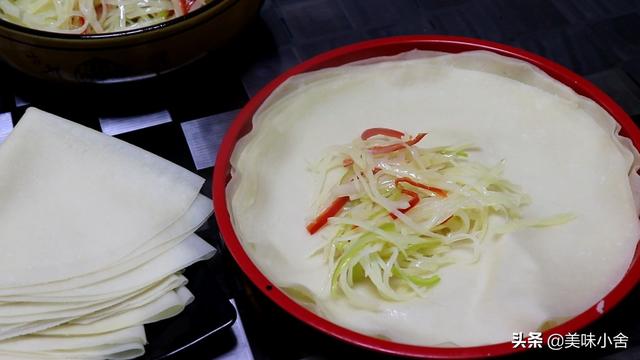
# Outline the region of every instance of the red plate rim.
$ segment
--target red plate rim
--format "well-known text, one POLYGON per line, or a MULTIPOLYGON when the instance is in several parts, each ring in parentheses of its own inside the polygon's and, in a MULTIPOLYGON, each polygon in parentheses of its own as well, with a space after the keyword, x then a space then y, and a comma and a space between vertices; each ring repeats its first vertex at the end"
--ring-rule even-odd
MULTIPOLYGON (((485 50, 531 63, 580 94, 593 100, 608 112, 621 126, 621 134, 631 139, 636 148, 640 148, 640 131, 629 116, 608 96, 589 81, 560 65, 542 57, 517 48, 493 42, 471 38, 439 35, 411 35, 384 38, 356 43, 320 54, 286 71, 263 88, 246 104, 233 121, 220 146, 215 165, 213 179, 213 193, 215 213, 222 237, 235 260, 252 282, 272 300, 291 315, 323 332, 349 343, 378 351, 401 356, 448 359, 477 358, 502 355, 526 350, 522 348, 515 348, 511 342, 507 342, 483 346, 447 348, 410 345, 393 342, 361 334, 335 324, 319 316, 292 300, 269 281, 256 266, 244 250, 233 228, 228 208, 225 188, 231 176, 230 158, 237 141, 250 131, 253 115, 269 95, 289 77, 298 74, 378 56, 393 55, 414 49, 430 50, 454 53, 476 50, 485 50)), ((621 301, 634 287, 640 279, 640 250, 637 246, 629 269, 621 281, 603 299, 572 319, 542 333, 545 341, 550 334, 565 334, 575 332, 597 319, 621 301)))

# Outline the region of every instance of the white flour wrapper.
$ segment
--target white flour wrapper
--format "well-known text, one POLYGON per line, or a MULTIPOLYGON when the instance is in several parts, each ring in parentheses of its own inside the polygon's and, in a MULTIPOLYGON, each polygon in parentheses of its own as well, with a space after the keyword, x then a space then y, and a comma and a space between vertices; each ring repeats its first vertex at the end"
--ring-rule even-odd
POLYGON ((0 224, 0 289, 23 287, 49 283, 87 274, 103 269, 120 261, 168 228, 185 214, 194 202, 204 181, 200 176, 142 149, 34 108, 29 108, 8 139, 0 146, 0 224))
POLYGON ((253 260, 272 281, 285 290, 294 288, 307 294, 306 306, 329 320, 356 331, 402 343, 438 346, 472 346, 511 341, 513 331, 534 331, 547 322, 574 316, 600 301, 623 277, 632 259, 640 231, 633 188, 637 190, 637 153, 628 140, 618 136, 619 126, 602 108, 525 62, 482 51, 454 54, 415 51, 403 54, 300 75, 289 80, 270 97, 253 118, 253 130, 239 142, 232 156, 233 176, 226 190, 235 230, 253 260), (313 215, 311 204, 318 185, 308 166, 319 159, 327 147, 347 143, 370 127, 390 127, 410 134, 429 132, 421 146, 473 143, 482 149, 471 158, 490 165, 506 159, 505 177, 523 188, 533 200, 524 213, 524 217, 543 217, 569 212, 577 216, 571 223, 549 228, 522 230, 485 243, 480 261, 472 264, 454 264, 440 270, 441 282, 422 297, 403 302, 387 302, 371 294, 378 304, 379 311, 363 310, 330 296, 330 269, 320 256, 310 256, 324 241, 321 234, 310 236, 304 227, 313 215))

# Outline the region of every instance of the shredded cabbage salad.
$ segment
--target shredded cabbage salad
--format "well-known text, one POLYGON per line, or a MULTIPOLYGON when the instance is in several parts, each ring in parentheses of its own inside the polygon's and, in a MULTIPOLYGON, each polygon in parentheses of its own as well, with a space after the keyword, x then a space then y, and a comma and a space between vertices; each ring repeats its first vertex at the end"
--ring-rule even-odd
POLYGON ((30 28, 53 32, 75 34, 90 34, 122 31, 140 28, 166 21, 190 12, 206 4, 212 0, 0 0, 0 18, 30 28))
POLYGON ((421 133, 411 137, 397 130, 382 128, 372 128, 364 131, 360 137, 347 145, 333 147, 311 170, 320 174, 322 180, 315 206, 319 211, 306 228, 311 235, 319 232, 328 237, 320 250, 331 266, 331 289, 334 296, 344 295, 351 303, 364 307, 372 306, 366 297, 356 289, 358 284, 373 286, 382 298, 394 301, 406 300, 415 296, 423 296, 428 289, 440 281, 439 270, 447 265, 462 261, 476 262, 481 254, 481 245, 485 239, 526 227, 542 227, 566 223, 574 217, 570 214, 562 214, 543 219, 522 219, 521 211, 531 200, 520 188, 503 177, 504 160, 493 166, 486 166, 469 158, 469 152, 480 150, 469 145, 422 148, 416 146, 427 134, 421 133))

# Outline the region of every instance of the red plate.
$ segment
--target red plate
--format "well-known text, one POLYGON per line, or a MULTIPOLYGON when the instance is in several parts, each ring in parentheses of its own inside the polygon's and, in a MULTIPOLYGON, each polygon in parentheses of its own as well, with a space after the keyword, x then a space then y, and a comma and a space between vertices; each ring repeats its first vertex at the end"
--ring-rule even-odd
MULTIPOLYGON (((245 106, 232 123, 221 144, 214 170, 213 193, 215 212, 222 236, 235 260, 246 274, 268 297, 293 316, 326 333, 350 343, 386 353, 415 357, 427 357, 447 359, 494 356, 523 351, 522 347, 515 350, 511 342, 475 347, 441 348, 401 344, 364 335, 337 325, 318 316, 292 300, 270 282, 258 269, 244 250, 233 229, 228 209, 225 188, 230 176, 230 157, 237 141, 251 130, 251 123, 253 115, 269 95, 288 78, 294 75, 324 68, 337 66, 373 57, 393 55, 414 49, 429 50, 454 53, 476 50, 485 50, 529 62, 582 95, 592 99, 608 112, 621 126, 621 135, 629 137, 636 148, 640 148, 640 131, 627 114, 613 100, 591 83, 573 72, 551 61, 523 50, 500 44, 481 40, 460 37, 419 35, 386 38, 358 43, 326 52, 296 66, 282 74, 265 87, 245 106)), ((640 278, 640 263, 638 259, 640 251, 637 247, 635 255, 626 274, 613 290, 604 297, 604 312, 609 310, 631 291, 640 278)), ((576 317, 543 333, 544 341, 552 333, 564 334, 577 331, 602 316, 603 312, 597 310, 595 304, 576 317)))

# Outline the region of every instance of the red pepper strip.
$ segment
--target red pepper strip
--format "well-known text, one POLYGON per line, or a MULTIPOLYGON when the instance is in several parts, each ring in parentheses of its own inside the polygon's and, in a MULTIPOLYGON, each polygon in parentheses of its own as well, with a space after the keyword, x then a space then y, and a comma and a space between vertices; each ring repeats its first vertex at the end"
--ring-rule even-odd
MULTIPOLYGON (((410 196, 411 198, 409 201, 409 206, 403 209, 398 209, 401 213, 405 213, 414 207, 419 203, 420 199, 419 195, 415 192, 408 190, 404 189, 400 191, 402 192, 402 193, 410 196)), ((389 212, 389 216, 393 219, 395 219, 398 217, 394 214, 389 212)))
POLYGON ((375 146, 368 149, 373 154, 380 154, 387 153, 403 149, 407 146, 411 146, 414 145, 420 141, 428 134, 425 133, 419 133, 417 136, 404 143, 393 144, 389 145, 379 146, 375 146))
POLYGON ((404 133, 393 129, 383 128, 369 128, 364 131, 361 135, 361 140, 366 140, 372 137, 377 135, 381 135, 391 137, 398 138, 398 139, 405 135, 404 134, 404 133))
POLYGON ((433 187, 417 182, 410 178, 406 177, 401 177, 403 178, 397 178, 395 181, 396 186, 401 182, 405 182, 416 187, 424 189, 432 192, 436 194, 438 197, 445 198, 447 197, 448 193, 447 191, 439 188, 433 187))
POLYGON ((440 223, 437 225, 441 225, 444 224, 450 220, 451 218, 452 220, 453 215, 450 216, 440 223))
POLYGON ((181 0, 179 1, 183 14, 187 14, 189 11, 190 5, 187 4, 187 0, 181 0))
POLYGON ((312 235, 315 233, 325 225, 327 224, 329 218, 334 216, 339 213, 349 200, 349 196, 342 196, 337 198, 325 209, 309 224, 306 227, 307 231, 312 235))

